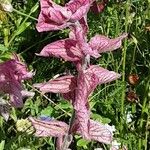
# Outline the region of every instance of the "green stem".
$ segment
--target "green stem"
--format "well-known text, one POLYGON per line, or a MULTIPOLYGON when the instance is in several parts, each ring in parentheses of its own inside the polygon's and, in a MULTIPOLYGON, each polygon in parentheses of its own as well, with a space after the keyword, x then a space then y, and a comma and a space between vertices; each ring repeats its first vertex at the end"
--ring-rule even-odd
MULTIPOLYGON (((126 61, 126 57, 127 43, 127 39, 125 39, 122 53, 123 59, 123 64, 122 71, 123 69, 122 76, 123 88, 122 92, 121 105, 121 119, 120 132, 123 137, 123 131, 124 117, 123 118, 124 114, 124 107, 125 93, 126 88, 125 81, 125 73, 126 61)), ((130 4, 130 0, 128 0, 126 4, 125 11, 126 15, 125 22, 125 30, 126 34, 128 30, 128 22, 129 18, 128 20, 129 14, 130 4)))
MULTIPOLYGON (((146 131, 145 138, 145 142, 149 141, 148 140, 148 138, 149 130, 148 132, 149 120, 149 112, 148 114, 146 126, 146 131)), ((145 145, 145 150, 147 150, 147 142, 145 145)))
MULTIPOLYGON (((15 9, 13 9, 13 11, 24 16, 26 16, 26 17, 23 22, 22 22, 20 26, 22 26, 28 19, 29 18, 33 19, 37 21, 37 19, 33 17, 29 16, 38 8, 37 6, 36 8, 37 4, 39 3, 36 3, 32 8, 36 7, 35 9, 35 10, 31 11, 30 12, 28 15, 21 12, 15 9)), ((14 33, 9 41, 8 46, 10 46, 10 45, 17 35, 17 33, 16 35, 17 31, 15 32, 14 33)))
MULTIPOLYGON (((17 10, 13 8, 13 12, 16 12, 18 14, 26 17, 34 20, 37 21, 38 19, 31 16, 30 15, 32 14, 28 13, 30 14, 26 14, 17 10)), ((32 13, 32 12, 31 11, 31 13, 32 13)))
POLYGON ((57 33, 47 37, 44 39, 35 43, 29 47, 25 49, 25 50, 18 54, 20 54, 20 55, 26 52, 38 44, 39 44, 47 40, 60 35, 62 34, 59 32, 57 33))
MULTIPOLYGON (((142 107, 141 116, 140 123, 140 127, 141 131, 143 127, 143 124, 145 120, 143 117, 143 113, 144 115, 146 108, 147 110, 147 105, 146 105, 148 100, 147 95, 149 89, 149 85, 150 81, 148 78, 148 81, 145 87, 145 88, 144 92, 145 90, 144 97, 145 95, 142 107)), ((143 144, 142 140, 143 141, 140 137, 138 144, 138 150, 141 150, 142 149, 142 145, 144 145, 145 145, 145 150, 147 146, 146 145, 147 144, 143 144)), ((147 132, 146 134, 146 138, 147 140, 147 132)), ((144 141, 146 142, 148 141, 144 141)))

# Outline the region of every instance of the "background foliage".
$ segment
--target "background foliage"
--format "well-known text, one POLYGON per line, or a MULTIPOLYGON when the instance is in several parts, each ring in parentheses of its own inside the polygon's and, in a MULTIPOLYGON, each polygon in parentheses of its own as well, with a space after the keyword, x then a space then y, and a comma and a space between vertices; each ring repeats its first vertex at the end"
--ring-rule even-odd
MULTIPOLYGON (((92 108, 92 118, 107 123, 116 127, 115 139, 123 145, 127 145, 129 150, 146 150, 150 149, 150 100, 150 89, 149 85, 150 81, 150 28, 150 0, 141 1, 143 0, 111 0, 103 12, 96 15, 89 11, 88 18, 88 22, 90 30, 89 34, 89 38, 96 34, 103 34, 112 37, 116 37, 122 33, 125 32, 129 33, 128 39, 123 44, 122 48, 112 53, 105 54, 97 60, 92 60, 93 62, 111 70, 113 70, 122 74, 122 78, 110 84, 99 86, 90 98, 90 104, 92 108), (135 74, 139 76, 138 84, 134 85, 130 85, 128 81, 128 76, 131 74, 135 74), (132 91, 136 92, 136 96, 131 98, 129 93, 132 91)), ((47 44, 60 39, 67 37, 68 30, 50 32, 38 33, 35 27, 40 9, 39 4, 36 0, 15 0, 11 2, 15 10, 11 13, 7 13, 1 10, 0 11, 0 63, 10 58, 12 52, 15 52, 20 55, 30 68, 37 72, 32 81, 29 81, 24 84, 25 87, 36 92, 36 95, 31 99, 27 99, 23 109, 12 109, 10 119, 6 123, 1 116, 0 119, 0 150, 19 150, 26 148, 33 150, 53 150, 55 146, 55 140, 51 138, 37 138, 32 135, 25 134, 25 132, 21 133, 17 131, 15 125, 18 119, 25 118, 29 116, 34 116, 47 115, 68 122, 72 111, 72 106, 61 98, 59 94, 48 94, 44 95, 32 87, 32 83, 42 82, 51 79, 54 75, 63 73, 69 71, 74 72, 74 66, 67 62, 61 61, 55 58, 42 58, 35 55, 37 53, 47 44)), ((103 147, 104 149, 108 149, 108 147, 99 143, 86 141, 77 136, 75 138, 74 149, 80 150, 91 150, 97 147, 103 147)), ((58 4, 63 4, 64 0, 55 0, 58 4)))

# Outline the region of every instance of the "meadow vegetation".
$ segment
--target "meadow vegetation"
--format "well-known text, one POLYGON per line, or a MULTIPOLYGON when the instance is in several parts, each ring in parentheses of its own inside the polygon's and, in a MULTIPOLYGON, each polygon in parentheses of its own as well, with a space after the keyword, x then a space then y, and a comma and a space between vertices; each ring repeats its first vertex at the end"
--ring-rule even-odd
MULTIPOLYGON (((94 92, 90 96, 89 101, 92 114, 91 113, 91 118, 110 125, 114 125, 116 129, 113 139, 120 143, 122 147, 125 146, 130 150, 150 150, 150 65, 150 0, 110 0, 102 13, 96 14, 91 11, 88 12, 88 23, 89 27, 88 40, 96 34, 101 34, 113 38, 120 36, 124 32, 128 33, 128 37, 123 40, 123 46, 115 51, 103 54, 97 59, 91 59, 92 63, 116 72, 121 74, 121 78, 112 82, 98 86, 94 92)), ((39 33, 35 28, 40 10, 40 6, 38 0, 13 0, 11 3, 13 7, 13 12, 7 12, 1 9, 0 12, 0 62, 2 63, 11 58, 13 53, 17 53, 23 62, 25 62, 30 70, 34 70, 35 74, 32 79, 24 82, 23 86, 30 91, 36 92, 35 93, 34 97, 25 99, 23 108, 11 108, 9 120, 5 122, 4 117, 0 116, 0 150, 21 150, 25 149, 38 150, 55 150, 55 139, 51 137, 37 137, 22 129, 23 132, 19 132, 16 127, 17 120, 24 119, 29 117, 48 116, 69 123, 70 116, 72 115, 72 106, 68 101, 64 101, 60 94, 48 93, 44 94, 38 89, 32 86, 34 83, 38 83, 50 80, 56 75, 61 75, 65 73, 75 73, 75 68, 71 63, 52 57, 40 57, 34 54, 36 53, 40 53, 43 47, 48 44, 58 40, 68 38, 69 29, 39 33)), ((109 145, 102 144, 94 141, 92 142, 87 141, 76 135, 74 138, 74 143, 71 145, 73 150, 94 150, 94 148, 102 148, 105 150, 109 149, 109 145)), ((61 5, 65 3, 65 0, 55 0, 55 2, 61 5)), ((9 99, 6 95, 4 98, 7 100, 9 99)), ((22 128, 24 127, 22 121, 21 123, 22 128)))

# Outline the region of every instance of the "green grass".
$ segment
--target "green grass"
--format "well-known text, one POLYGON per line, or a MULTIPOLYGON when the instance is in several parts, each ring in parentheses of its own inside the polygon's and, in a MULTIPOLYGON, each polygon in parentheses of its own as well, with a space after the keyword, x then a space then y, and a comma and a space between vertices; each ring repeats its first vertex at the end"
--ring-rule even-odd
MULTIPOLYGON (((108 5, 104 12, 98 15, 92 14, 91 11, 88 15, 89 33, 89 38, 96 34, 103 34, 112 37, 116 37, 124 32, 129 34, 128 38, 124 42, 122 48, 112 53, 103 54, 102 57, 96 60, 92 60, 94 64, 98 64, 103 67, 118 72, 122 75, 121 79, 106 85, 99 86, 91 96, 90 99, 90 104, 92 108, 92 118, 100 120, 105 123, 109 123, 116 126, 116 131, 114 138, 122 144, 127 146, 129 150, 150 150, 150 102, 150 57, 149 53, 150 47, 150 31, 146 30, 146 26, 150 26, 150 1, 133 0, 121 1, 119 2, 112 0, 108 5), (129 87, 135 91, 139 98, 138 103, 132 103, 126 100, 126 93, 129 87), (128 76, 133 73, 138 75, 140 79, 139 83, 135 86, 128 85, 128 76), (127 122, 127 116, 129 112, 132 116, 132 122, 127 122)), ((69 63, 64 62, 54 58, 40 58, 34 55, 35 52, 39 53, 43 46, 53 41, 67 37, 67 31, 61 31, 45 33, 38 33, 35 28, 36 23, 36 19, 39 13, 39 4, 35 1, 28 0, 27 3, 13 1, 13 5, 16 10, 12 13, 7 13, 0 11, 0 61, 4 61, 10 58, 10 54, 13 52, 20 54, 30 68, 36 70, 36 75, 32 80, 25 84, 26 87, 36 92, 34 98, 27 100, 23 109, 13 109, 11 112, 11 116, 8 122, 5 122, 1 116, 0 119, 0 150, 14 150, 23 148, 29 148, 32 150, 53 150, 55 146, 55 139, 51 138, 37 138, 32 135, 29 135, 25 133, 20 133, 17 131, 15 126, 17 119, 26 118, 29 116, 37 116, 44 114, 51 116, 60 120, 65 120, 68 124, 72 111, 72 106, 61 98, 59 94, 48 94, 44 95, 39 91, 33 88, 31 84, 51 79, 54 75, 63 73, 66 68, 74 71, 74 67, 69 63)), ((107 150, 109 146, 94 142, 90 142, 83 140, 77 135, 76 138, 77 150, 93 150, 97 147, 102 147, 107 150)))

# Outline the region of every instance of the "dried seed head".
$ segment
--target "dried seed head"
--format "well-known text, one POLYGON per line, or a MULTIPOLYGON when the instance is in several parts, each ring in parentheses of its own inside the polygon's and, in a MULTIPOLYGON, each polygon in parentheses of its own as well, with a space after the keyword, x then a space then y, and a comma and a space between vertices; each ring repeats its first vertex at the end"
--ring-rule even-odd
POLYGON ((137 102, 138 98, 137 94, 133 91, 129 91, 126 96, 128 102, 137 102))
POLYGON ((136 85, 139 81, 139 76, 136 74, 130 74, 128 77, 128 82, 132 85, 136 85))

